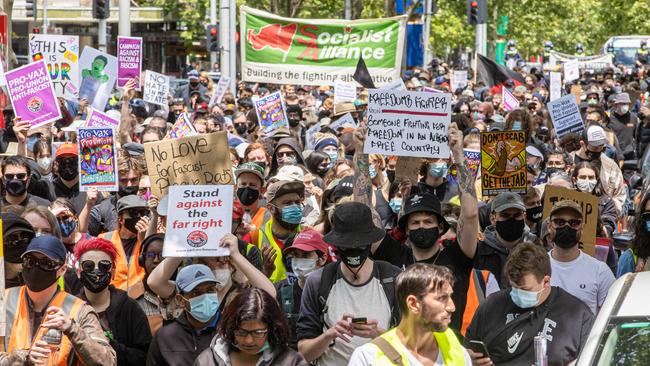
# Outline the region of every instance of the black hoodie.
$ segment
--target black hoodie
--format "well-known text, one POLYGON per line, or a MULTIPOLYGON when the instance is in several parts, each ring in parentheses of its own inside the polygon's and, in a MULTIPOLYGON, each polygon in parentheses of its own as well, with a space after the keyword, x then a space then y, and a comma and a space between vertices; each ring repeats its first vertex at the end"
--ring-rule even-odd
POLYGON ((279 165, 277 159, 277 151, 282 145, 291 147, 295 151, 296 155, 296 164, 299 164, 305 166, 305 163, 302 157, 301 149, 299 143, 295 139, 290 137, 286 137, 279 140, 274 150, 271 163, 269 176, 272 176, 276 174, 278 169, 279 169, 279 165))

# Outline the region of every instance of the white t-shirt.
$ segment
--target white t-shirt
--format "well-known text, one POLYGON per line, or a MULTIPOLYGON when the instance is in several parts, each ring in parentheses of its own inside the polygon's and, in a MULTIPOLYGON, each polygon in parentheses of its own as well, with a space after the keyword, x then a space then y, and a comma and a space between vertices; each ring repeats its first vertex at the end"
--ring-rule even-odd
MULTIPOLYGON (((377 353, 379 350, 374 344, 368 343, 357 348, 353 353, 347 366, 373 366, 377 353)), ((401 353, 407 355, 407 364, 404 366, 423 366, 423 364, 400 342, 393 346, 401 353)), ((440 351, 439 350, 434 366, 445 366, 444 360, 440 351)), ((463 352, 465 360, 465 365, 472 365, 471 357, 463 346, 463 352)))
POLYGON ((615 280, 613 273, 605 263, 600 261, 581 251, 579 256, 571 262, 561 262, 554 259, 550 251, 549 254, 552 270, 551 279, 551 285, 559 287, 578 298, 589 307, 595 315, 603 303, 610 287, 615 280))

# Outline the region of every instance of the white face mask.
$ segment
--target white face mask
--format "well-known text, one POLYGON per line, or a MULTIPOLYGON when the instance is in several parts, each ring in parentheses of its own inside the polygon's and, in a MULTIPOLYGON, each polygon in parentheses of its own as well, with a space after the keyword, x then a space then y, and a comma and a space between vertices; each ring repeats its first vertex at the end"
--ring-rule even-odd
POLYGON ((575 182, 577 187, 581 192, 591 193, 594 189, 597 183, 597 180, 579 179, 575 182))
POLYGON ((230 269, 217 269, 212 271, 214 275, 217 282, 216 286, 218 290, 224 289, 229 282, 230 284, 231 278, 231 273, 230 269))
POLYGON ((299 258, 292 258, 291 265, 294 273, 300 280, 304 281, 310 273, 316 269, 317 259, 299 258))
POLYGON ((624 114, 628 113, 629 109, 629 106, 627 105, 621 105, 619 108, 620 114, 624 114))
POLYGON ((51 167, 52 160, 51 157, 45 157, 37 159, 37 163, 42 172, 49 172, 51 167))

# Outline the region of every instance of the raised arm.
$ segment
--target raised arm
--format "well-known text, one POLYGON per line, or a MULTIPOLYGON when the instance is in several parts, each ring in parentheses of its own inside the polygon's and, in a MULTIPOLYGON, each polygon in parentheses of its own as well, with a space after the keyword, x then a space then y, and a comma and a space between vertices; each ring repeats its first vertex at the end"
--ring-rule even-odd
POLYGON ((372 192, 372 184, 369 173, 369 156, 363 152, 365 137, 367 129, 365 121, 360 121, 359 125, 354 134, 355 152, 353 158, 353 162, 355 167, 354 182, 354 201, 363 203, 372 208, 371 198, 372 192))

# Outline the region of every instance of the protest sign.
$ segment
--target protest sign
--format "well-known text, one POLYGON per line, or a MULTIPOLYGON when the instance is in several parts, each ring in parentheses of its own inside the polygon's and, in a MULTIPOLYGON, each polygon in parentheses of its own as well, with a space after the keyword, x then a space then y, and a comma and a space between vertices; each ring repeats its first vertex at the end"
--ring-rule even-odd
POLYGON ((395 80, 386 85, 381 88, 383 90, 388 90, 405 91, 407 90, 403 80, 399 78, 395 80))
POLYGON ((79 36, 61 35, 29 34, 29 58, 34 62, 43 60, 51 77, 57 97, 62 97, 70 99, 75 98, 79 96, 73 92, 79 87, 79 36))
POLYGON ((165 75, 148 70, 146 70, 145 77, 143 99, 145 102, 163 106, 168 106, 168 96, 170 93, 170 78, 165 75))
POLYGON ((578 63, 578 68, 586 70, 601 70, 611 68, 615 68, 613 61, 613 54, 607 53, 601 55, 585 56, 578 56, 566 54, 555 51, 551 51, 550 58, 549 56, 550 62, 554 66, 559 63, 565 63, 570 60, 576 60, 578 63))
POLYGON ((596 253, 595 247, 597 224, 599 213, 599 198, 594 195, 565 188, 546 185, 544 191, 543 214, 543 219, 548 219, 552 208, 555 203, 562 200, 571 200, 576 202, 581 206, 583 215, 584 226, 581 238, 583 245, 582 251, 594 257, 596 253))
POLYGON ((114 119, 103 113, 95 109, 91 109, 91 111, 86 120, 86 127, 107 127, 118 128, 119 124, 119 120, 114 119))
POLYGON ((561 89, 562 85, 561 78, 561 73, 557 72, 550 72, 550 101, 553 101, 561 97, 561 89))
POLYGON ((341 128, 351 127, 356 129, 357 125, 354 119, 350 113, 347 113, 335 121, 330 123, 329 127, 333 130, 337 131, 341 128))
POLYGON ((443 93, 444 91, 429 87, 426 87, 426 86, 422 88, 423 93, 424 92, 439 93, 443 93))
POLYGON ((259 126, 267 133, 271 132, 282 126, 289 126, 284 103, 280 90, 254 101, 254 103, 258 119, 259 126))
POLYGON ((81 127, 78 131, 79 171, 80 178, 79 183, 79 191, 86 191, 91 187, 95 187, 100 191, 118 191, 118 183, 117 160, 115 133, 113 128, 103 128, 81 127))
POLYGON ((107 102, 113 91, 117 79, 118 69, 118 63, 116 57, 100 51, 86 45, 80 57, 79 65, 80 69, 80 77, 79 98, 88 100, 89 106, 99 110, 104 110, 107 102))
POLYGON ((495 196, 502 192, 526 193, 526 180, 527 176, 526 167, 526 131, 499 131, 497 132, 481 132, 481 180, 483 196, 495 196))
POLYGON ((452 86, 452 91, 456 91, 458 89, 464 89, 467 85, 467 70, 454 70, 452 75, 452 79, 451 81, 452 83, 451 88, 452 86))
POLYGON ((578 61, 575 59, 571 60, 568 60, 568 61, 564 63, 564 78, 565 82, 570 82, 579 78, 579 68, 578 61))
POLYGON ((519 100, 504 86, 502 89, 503 105, 505 110, 507 111, 511 111, 515 109, 519 108, 520 104, 519 100))
POLYGON ((396 179, 400 181, 407 179, 409 179, 412 185, 416 185, 419 180, 419 173, 420 167, 422 163, 422 158, 408 157, 400 156, 402 157, 398 157, 395 174, 396 179))
POLYGON ((464 155, 465 161, 467 166, 473 174, 474 177, 476 177, 480 169, 481 161, 481 150, 464 149, 464 155))
POLYGON ((567 95, 548 104, 548 110, 558 138, 561 138, 569 133, 578 133, 585 129, 578 105, 576 103, 573 95, 567 95))
POLYGON ((174 124, 167 134, 165 138, 171 139, 175 139, 188 136, 192 136, 197 134, 195 129, 191 121, 188 113, 184 112, 179 115, 179 116, 174 124))
POLYGON ((319 122, 308 129, 307 129, 306 134, 306 147, 304 147, 308 150, 313 150, 316 144, 317 138, 317 134, 321 133, 319 132, 321 128, 321 123, 319 122))
POLYGON ((216 104, 222 103, 221 102, 223 97, 227 89, 230 82, 230 78, 226 76, 221 76, 216 86, 214 93, 211 98, 209 105, 210 108, 216 104))
POLYGON ((282 84, 319 85, 334 86, 336 81, 352 82, 359 58, 362 56, 375 85, 381 86, 400 78, 407 16, 379 19, 348 20, 326 19, 301 19, 285 18, 269 13, 247 7, 240 6, 241 72, 243 81, 282 84))
POLYGON ((5 86, 6 86, 5 72, 3 62, 0 61, 0 87, 5 86))
POLYGON ((173 140, 168 139, 144 144, 146 162, 151 183, 151 193, 158 197, 164 196, 170 186, 179 185, 200 185, 207 184, 216 185, 233 183, 233 176, 226 132, 215 133, 185 137, 173 140))
POLYGON ((344 102, 354 102, 356 98, 356 83, 348 83, 341 81, 337 80, 335 84, 334 93, 334 114, 336 114, 336 110, 337 104, 344 102))
POLYGON ((51 78, 46 68, 44 61, 39 61, 7 72, 5 76, 7 83, 7 88, 16 117, 20 117, 22 121, 29 121, 31 128, 33 128, 53 122, 61 118, 61 114, 58 101, 55 94, 51 78))
POLYGON ((449 158, 449 152, 447 131, 451 117, 451 94, 441 94, 422 92, 392 91, 377 89, 369 89, 368 115, 367 122, 368 129, 364 145, 364 153, 374 153, 400 156, 449 158))
POLYGON ((220 240, 227 234, 231 234, 233 200, 234 194, 232 185, 191 185, 187 186, 173 186, 169 188, 167 227, 163 248, 163 257, 213 257, 230 255, 229 249, 219 246, 220 240))
POLYGON ((136 80, 135 90, 141 90, 140 79, 142 61, 142 38, 138 37, 130 37, 118 36, 117 43, 118 75, 118 87, 123 87, 129 80, 134 79, 136 80))

